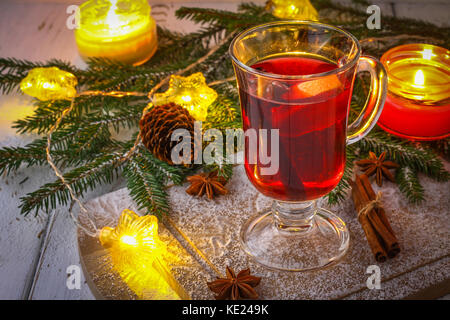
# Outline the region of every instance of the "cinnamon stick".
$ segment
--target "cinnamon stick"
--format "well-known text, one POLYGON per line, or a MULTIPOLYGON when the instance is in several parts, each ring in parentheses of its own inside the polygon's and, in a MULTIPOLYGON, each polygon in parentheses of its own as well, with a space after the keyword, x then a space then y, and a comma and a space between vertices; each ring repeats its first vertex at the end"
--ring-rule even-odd
MULTIPOLYGON (((361 180, 367 194, 370 200, 374 200, 376 199, 376 195, 372 187, 368 177, 364 174, 363 173, 360 177, 361 180)), ((379 216, 383 223, 386 227, 391 233, 391 234, 395 236, 394 231, 393 231, 389 222, 386 217, 385 212, 383 208, 378 208, 377 212, 379 216)))
MULTIPOLYGON (((376 216, 381 222, 390 234, 390 237, 386 238, 382 237, 385 244, 387 252, 389 258, 393 258, 400 252, 400 248, 397 239, 393 230, 387 218, 384 208, 380 207, 375 209, 376 216)), ((374 191, 367 176, 363 174, 363 175, 359 176, 363 186, 368 196, 370 201, 376 200, 376 196, 374 191)))
MULTIPOLYGON (((383 262, 387 260, 387 253, 386 251, 380 242, 376 233, 367 216, 362 214, 358 216, 358 220, 362 227, 368 241, 370 247, 375 257, 376 261, 383 262)), ((352 189, 352 196, 357 212, 359 212, 366 204, 363 199, 362 191, 355 182, 351 181, 352 189)))
MULTIPOLYGON (((387 252, 398 246, 397 240, 388 229, 381 220, 378 215, 375 209, 371 209, 367 214, 369 220, 374 228, 381 239, 387 252)), ((372 199, 371 200, 363 184, 361 177, 357 175, 355 182, 357 184, 359 191, 360 189, 364 204, 367 204, 376 198, 372 199)), ((372 188, 369 182, 369 188, 372 188)))

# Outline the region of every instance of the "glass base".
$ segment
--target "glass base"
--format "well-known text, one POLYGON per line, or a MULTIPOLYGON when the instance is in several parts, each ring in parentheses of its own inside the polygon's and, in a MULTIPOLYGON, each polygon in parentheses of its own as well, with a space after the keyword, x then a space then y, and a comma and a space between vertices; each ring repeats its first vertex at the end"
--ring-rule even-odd
POLYGON ((321 208, 317 208, 314 202, 301 203, 300 209, 294 210, 290 209, 282 211, 288 206, 298 206, 298 203, 283 203, 275 201, 272 210, 252 217, 246 222, 241 230, 240 239, 243 250, 257 262, 269 268, 287 271, 307 271, 327 267, 339 261, 345 254, 349 247, 349 233, 345 223, 338 217, 329 211, 321 208))

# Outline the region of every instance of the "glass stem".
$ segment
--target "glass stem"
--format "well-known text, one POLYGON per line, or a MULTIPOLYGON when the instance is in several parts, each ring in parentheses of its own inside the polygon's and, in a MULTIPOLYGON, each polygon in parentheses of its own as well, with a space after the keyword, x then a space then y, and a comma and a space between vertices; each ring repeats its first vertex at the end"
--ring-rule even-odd
POLYGON ((295 202, 274 201, 272 205, 272 210, 274 218, 274 223, 278 230, 286 232, 307 233, 314 227, 314 221, 313 219, 317 211, 316 201, 314 199, 313 201, 295 202))

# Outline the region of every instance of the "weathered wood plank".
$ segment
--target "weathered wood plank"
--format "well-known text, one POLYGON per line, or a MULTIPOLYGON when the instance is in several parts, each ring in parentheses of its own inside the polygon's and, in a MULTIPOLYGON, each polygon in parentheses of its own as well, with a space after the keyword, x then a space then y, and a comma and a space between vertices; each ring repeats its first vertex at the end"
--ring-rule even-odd
MULTIPOLYGON (((66 270, 69 265, 80 265, 76 237, 76 229, 73 223, 69 219, 67 210, 63 208, 58 211, 53 227, 49 232, 49 240, 42 257, 40 266, 35 277, 35 283, 29 298, 34 299, 92 299, 93 297, 83 279, 80 290, 69 290, 66 286, 66 281, 67 277, 66 270)), ((170 28, 177 31, 188 32, 195 30, 197 26, 191 22, 181 21, 175 19, 174 12, 182 5, 178 4, 171 4, 166 6, 155 6, 153 11, 159 25, 170 28), (165 14, 155 14, 159 12, 165 14)), ((63 42, 51 44, 54 46, 64 46, 65 50, 62 55, 78 65, 81 65, 81 60, 78 55, 72 33, 62 29, 59 33, 64 34, 65 40, 60 40, 63 42)), ((188 6, 209 7, 214 6, 225 9, 235 9, 237 5, 234 3, 223 3, 219 4, 203 3, 189 3, 188 6)), ((97 196, 111 191, 118 188, 119 185, 111 187, 99 188, 95 193, 97 196)), ((60 28, 65 28, 65 20, 59 20, 60 25, 53 27, 60 28)), ((52 49, 45 54, 49 57, 60 57, 52 54, 52 49)), ((54 15, 62 10, 53 8, 51 12, 54 15)), ((95 197, 94 193, 90 193, 85 197, 88 199, 95 197)), ((54 5, 54 7, 65 7, 65 5, 54 5)))
MULTIPOLYGON (((63 208, 58 211, 52 228, 48 230, 48 241, 46 247, 41 247, 47 221, 46 217, 39 219, 31 217, 25 219, 19 215, 18 205, 20 196, 35 189, 41 184, 55 179, 53 175, 48 169, 23 169, 16 175, 0 178, 0 202, 2 206, 0 228, 0 299, 17 299, 28 296, 28 290, 32 288, 31 299, 89 299, 93 297, 85 285, 81 290, 68 290, 65 285, 66 269, 70 264, 79 264, 75 228, 68 217, 67 211, 63 208), (34 275, 34 269, 41 252, 40 266, 34 275), (31 284, 34 277, 36 281, 32 287, 31 284)), ((72 31, 64 27, 67 16, 65 10, 68 4, 82 3, 82 0, 23 0, 17 1, 8 0, 0 2, 0 57, 13 56, 17 58, 35 60, 46 60, 52 58, 60 58, 82 66, 83 64, 77 52, 72 31)), ((17 137, 10 128, 11 122, 32 112, 29 98, 17 95, 0 96, 0 146, 24 144, 33 137, 17 137)), ((189 32, 195 28, 193 23, 174 19, 173 13, 182 3, 187 6, 215 7, 225 9, 234 9, 241 0, 229 0, 225 2, 219 0, 193 1, 174 0, 169 2, 157 1, 149 1, 154 7, 153 11, 160 25, 179 31, 189 32), (167 16, 156 14, 167 9, 167 16), (159 3, 164 3, 168 9, 155 5, 159 3)), ((435 0, 413 4, 407 1, 398 1, 395 5, 406 6, 405 9, 398 9, 397 13, 425 19, 429 21, 440 22, 434 17, 447 13, 448 23, 448 2, 435 0), (429 9, 435 6, 439 9, 429 9)), ((88 198, 107 192, 119 186, 98 189, 96 194, 89 194, 88 198)), ((388 11, 387 1, 383 1, 382 12, 388 11)))
MULTIPOLYGON (((18 173, 5 177, 0 177, 0 207, 1 205, 0 217, 0 299, 21 299, 26 293, 33 275, 35 263, 36 263, 41 242, 40 236, 45 229, 46 223, 46 218, 35 218, 31 216, 26 218, 20 215, 18 207, 20 203, 19 199, 21 195, 32 191, 48 178, 44 170, 24 169, 18 173)), ((0 135, 0 146, 14 145, 18 143, 23 143, 24 141, 0 135)), ((0 104, 0 118, 2 111, 1 102, 0 104)))
MULTIPOLYGON (((17 174, 0 178, 0 203, 2 207, 0 229, 1 248, 0 255, 0 279, 1 285, 0 298, 7 299, 20 299, 26 297, 32 281, 47 221, 46 217, 38 219, 31 216, 25 219, 19 213, 19 198, 25 194, 34 190, 43 183, 54 180, 54 176, 45 168, 31 168, 20 170, 17 174)), ((53 16, 62 18, 57 9, 53 5, 37 3, 33 5, 8 1, 1 1, 0 6, 0 56, 4 57, 9 56, 37 60, 59 55, 67 59, 67 54, 61 53, 67 48, 55 46, 64 38, 58 38, 58 31, 49 24, 41 24, 46 17, 53 16), (30 10, 32 6, 36 10, 30 10)), ((23 145, 32 140, 33 136, 17 136, 14 131, 10 128, 13 121, 32 113, 33 108, 30 103, 30 98, 15 94, 0 97, 0 146, 17 145, 23 145)))

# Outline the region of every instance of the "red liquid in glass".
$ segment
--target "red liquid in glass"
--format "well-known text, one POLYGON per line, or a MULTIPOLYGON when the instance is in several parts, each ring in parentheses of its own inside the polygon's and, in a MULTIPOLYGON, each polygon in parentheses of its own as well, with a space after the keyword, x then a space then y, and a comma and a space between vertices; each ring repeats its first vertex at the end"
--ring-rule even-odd
MULTIPOLYGON (((240 96, 242 109, 244 130, 251 129, 279 129, 279 169, 276 175, 261 175, 260 169, 271 165, 262 165, 259 158, 256 164, 249 163, 249 138, 246 138, 246 146, 245 169, 250 180, 262 194, 279 200, 290 201, 303 201, 316 199, 329 193, 338 183, 342 177, 345 165, 345 156, 347 117, 351 90, 351 81, 340 80, 336 75, 317 78, 304 86, 300 80, 283 81, 277 86, 272 86, 269 93, 256 95, 257 91, 261 92, 261 82, 256 78, 246 90, 240 88, 240 96)), ((301 75, 321 73, 336 69, 338 65, 312 58, 298 57, 280 57, 269 59, 255 64, 251 67, 267 72, 282 75, 301 75)))

